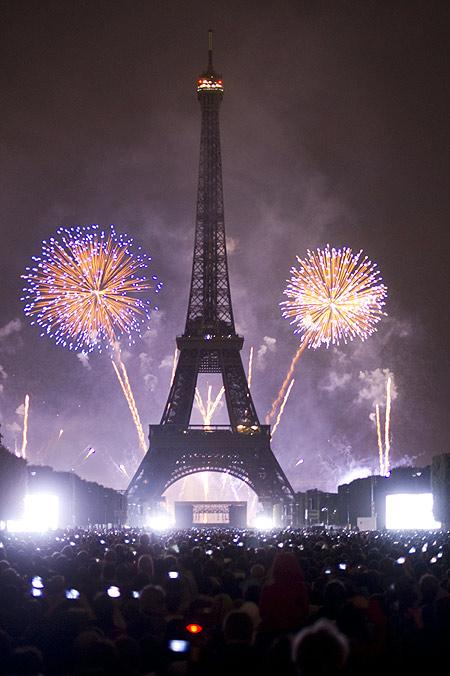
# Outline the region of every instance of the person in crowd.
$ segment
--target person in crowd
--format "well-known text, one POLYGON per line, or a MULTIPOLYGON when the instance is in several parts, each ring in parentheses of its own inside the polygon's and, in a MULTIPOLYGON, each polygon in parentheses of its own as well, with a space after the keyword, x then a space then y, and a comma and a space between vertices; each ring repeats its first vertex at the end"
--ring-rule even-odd
POLYGON ((39 535, 0 533, 0 676, 237 676, 245 674, 286 676, 380 674, 387 664, 395 674, 417 669, 439 674, 439 662, 446 658, 450 633, 450 532, 363 533, 340 530, 276 530, 190 529, 159 534, 128 529, 105 531, 72 529, 39 535))

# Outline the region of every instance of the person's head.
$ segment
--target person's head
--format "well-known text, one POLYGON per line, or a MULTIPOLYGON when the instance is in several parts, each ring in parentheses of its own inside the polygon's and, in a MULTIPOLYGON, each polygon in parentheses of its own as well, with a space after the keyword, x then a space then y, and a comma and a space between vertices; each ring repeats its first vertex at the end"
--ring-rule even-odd
POLYGON ((303 574, 299 564, 292 552, 279 552, 275 557, 272 569, 272 577, 275 582, 282 582, 287 584, 298 582, 303 579, 303 574))
POLYGON ((95 596, 92 607, 95 615, 98 621, 102 624, 113 624, 114 608, 114 602, 113 598, 110 598, 107 593, 100 592, 95 596))
POLYGON ((324 590, 324 604, 328 607, 336 609, 340 607, 344 603, 346 599, 347 593, 344 583, 339 580, 335 579, 326 583, 324 590))
POLYGON ((294 637, 292 647, 292 657, 298 672, 301 676, 330 676, 340 671, 344 666, 348 656, 349 648, 347 639, 330 621, 322 619, 311 626, 302 630, 294 637))
POLYGON ((161 587, 154 585, 147 585, 142 589, 139 601, 140 610, 145 614, 157 614, 164 615, 166 610, 165 601, 165 593, 161 587))
POLYGON ((118 655, 117 650, 113 642, 105 638, 96 630, 92 629, 80 633, 74 641, 73 646, 73 658, 81 673, 105 674, 114 673, 118 660, 118 655))
POLYGON ((140 535, 139 540, 140 545, 144 547, 148 547, 150 543, 150 538, 148 534, 147 533, 143 533, 145 534, 140 535))
POLYGON ((24 646, 16 649, 11 658, 11 673, 23 676, 39 676, 43 670, 43 660, 41 652, 34 646, 24 646))
POLYGON ((144 554, 139 557, 138 564, 138 571, 147 575, 151 579, 154 574, 154 568, 153 561, 152 557, 148 554, 144 554))
POLYGON ((438 593, 440 585, 438 579, 434 575, 430 574, 426 574, 421 577, 419 584, 420 591, 421 595, 421 599, 423 603, 432 603, 435 599, 438 593))
POLYGON ((238 643, 250 645, 253 638, 254 626, 250 615, 245 612, 237 611, 231 611, 226 617, 224 623, 223 630, 225 642, 228 644, 238 643))
POLYGON ((259 563, 256 563, 251 566, 250 573, 250 577, 254 579, 257 583, 261 584, 264 578, 265 574, 265 570, 263 565, 259 563))

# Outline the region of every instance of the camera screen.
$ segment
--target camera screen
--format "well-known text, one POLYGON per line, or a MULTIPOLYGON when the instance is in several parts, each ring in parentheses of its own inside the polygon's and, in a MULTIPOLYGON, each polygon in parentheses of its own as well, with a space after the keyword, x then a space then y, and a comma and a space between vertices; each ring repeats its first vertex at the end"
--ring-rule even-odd
POLYGON ((78 599, 80 595, 79 591, 75 589, 67 589, 65 593, 66 598, 72 600, 78 599))
POLYGON ((189 648, 189 642, 185 640, 177 639, 173 640, 169 640, 169 649, 174 652, 179 653, 184 653, 188 652, 189 648))

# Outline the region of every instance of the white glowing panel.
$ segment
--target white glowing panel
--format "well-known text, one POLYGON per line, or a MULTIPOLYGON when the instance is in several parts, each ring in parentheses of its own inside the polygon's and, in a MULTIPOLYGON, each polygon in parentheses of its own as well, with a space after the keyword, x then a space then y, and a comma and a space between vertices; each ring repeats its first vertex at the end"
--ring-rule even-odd
POLYGON ((35 532, 43 532, 57 529, 59 525, 59 499, 57 496, 48 494, 31 494, 25 496, 23 516, 20 520, 7 520, 7 529, 11 532, 19 533, 20 532, 30 533, 35 532))
POLYGON ((430 493, 396 494, 386 495, 386 529, 439 529, 442 525, 434 519, 433 510, 433 495, 430 493))

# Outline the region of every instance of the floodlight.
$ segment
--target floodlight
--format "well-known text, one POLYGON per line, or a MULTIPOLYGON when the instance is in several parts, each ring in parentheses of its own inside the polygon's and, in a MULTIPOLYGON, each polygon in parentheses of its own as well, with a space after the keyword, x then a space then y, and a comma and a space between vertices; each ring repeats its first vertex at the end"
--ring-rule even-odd
POLYGON ((433 512, 433 495, 430 493, 421 493, 403 494, 386 494, 386 529, 426 529, 426 530, 439 529, 442 525, 434 519, 433 512))
POLYGON ((37 494, 29 494, 25 496, 24 521, 28 526, 28 530, 33 531, 39 531, 54 530, 58 528, 59 514, 59 500, 56 495, 35 493, 37 494))
POLYGON ((50 530, 55 530, 58 528, 59 516, 59 498, 55 495, 49 494, 33 493, 25 496, 23 518, 18 520, 11 520, 7 521, 7 527, 10 532, 44 532, 50 530))
POLYGON ((170 529, 174 524, 173 519, 167 514, 161 513, 151 517, 148 522, 148 526, 153 530, 162 531, 170 529))
POLYGON ((263 514, 256 516, 254 524, 255 526, 258 530, 268 530, 272 528, 273 528, 273 519, 266 515, 263 514))

